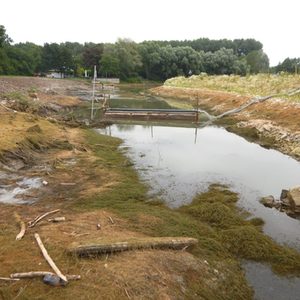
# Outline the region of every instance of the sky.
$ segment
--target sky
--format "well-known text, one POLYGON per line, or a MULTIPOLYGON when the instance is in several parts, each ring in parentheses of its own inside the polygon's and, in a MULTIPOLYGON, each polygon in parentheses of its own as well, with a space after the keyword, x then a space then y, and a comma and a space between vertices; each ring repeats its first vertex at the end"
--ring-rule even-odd
POLYGON ((4 25, 8 34, 15 43, 28 41, 41 45, 54 42, 58 43, 67 41, 84 43, 85 42, 114 42, 119 38, 129 38, 137 42, 148 40, 179 40, 203 38, 218 39, 253 38, 263 43, 264 49, 270 60, 270 65, 276 65, 287 57, 300 57, 299 21, 300 13, 300 0, 165 0, 76 0, 3 0, 0 6, 0 25, 4 25))

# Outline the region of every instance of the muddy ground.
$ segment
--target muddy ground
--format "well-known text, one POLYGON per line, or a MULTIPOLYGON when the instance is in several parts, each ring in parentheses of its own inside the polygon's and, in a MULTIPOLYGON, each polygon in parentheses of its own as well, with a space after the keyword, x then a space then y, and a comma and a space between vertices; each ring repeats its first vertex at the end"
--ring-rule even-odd
MULTIPOLYGON (((300 158, 300 104, 282 99, 277 98, 273 98, 261 103, 253 105, 241 112, 219 121, 219 123, 223 125, 232 131, 258 143, 268 148, 274 148, 299 160, 300 158)), ((153 95, 174 99, 181 99, 190 102, 195 108, 198 102, 199 107, 214 115, 218 115, 231 109, 236 108, 248 101, 251 97, 242 96, 232 93, 195 88, 182 88, 176 87, 163 86, 152 89, 153 95)))

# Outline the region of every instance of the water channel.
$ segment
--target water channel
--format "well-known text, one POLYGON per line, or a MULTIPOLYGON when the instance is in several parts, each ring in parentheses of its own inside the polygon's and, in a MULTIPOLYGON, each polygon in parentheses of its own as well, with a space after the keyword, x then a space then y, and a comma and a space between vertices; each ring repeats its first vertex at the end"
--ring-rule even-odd
MULTIPOLYGON (((292 218, 274 209, 266 208, 258 202, 261 196, 272 195, 279 199, 281 190, 300 185, 300 163, 286 155, 274 150, 268 150, 256 144, 248 142, 243 138, 227 131, 221 127, 211 126, 201 127, 194 124, 186 125, 153 124, 149 123, 138 124, 118 123, 103 129, 98 129, 99 133, 106 134, 121 138, 124 142, 122 146, 127 148, 127 154, 134 163, 141 177, 149 186, 149 197, 158 197, 166 202, 169 207, 176 207, 191 202, 194 196, 198 193, 206 190, 211 183, 220 183, 228 185, 232 190, 238 192, 240 196, 238 205, 255 216, 262 218, 265 222, 264 231, 279 243, 288 245, 300 250, 300 221, 292 218)), ((256 299, 300 299, 300 278, 286 279, 273 274, 268 266, 250 262, 243 263, 248 281, 254 287, 256 299)), ((112 106, 126 107, 134 105, 134 101, 127 102, 125 97, 115 97, 117 104, 112 106)), ((151 101, 151 97, 147 101, 147 109, 151 101)), ((143 100, 137 99, 139 104, 143 100)))

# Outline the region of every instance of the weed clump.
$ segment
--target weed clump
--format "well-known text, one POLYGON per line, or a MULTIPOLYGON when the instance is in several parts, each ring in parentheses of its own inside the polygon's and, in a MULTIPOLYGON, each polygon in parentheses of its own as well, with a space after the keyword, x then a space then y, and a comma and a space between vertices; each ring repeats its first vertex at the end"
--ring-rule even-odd
MULTIPOLYGON (((247 221, 235 205, 234 205, 238 199, 238 195, 230 191, 223 186, 211 185, 208 191, 197 196, 192 203, 192 204, 182 208, 183 212, 188 214, 199 221, 205 223, 215 229, 215 239, 223 246, 222 253, 227 251, 232 255, 239 258, 270 263, 276 272, 284 274, 300 274, 300 254, 296 251, 292 249, 278 245, 269 237, 263 234, 261 227, 264 221, 256 217, 247 221)), ((202 246, 207 246, 207 244, 202 244, 202 246)))

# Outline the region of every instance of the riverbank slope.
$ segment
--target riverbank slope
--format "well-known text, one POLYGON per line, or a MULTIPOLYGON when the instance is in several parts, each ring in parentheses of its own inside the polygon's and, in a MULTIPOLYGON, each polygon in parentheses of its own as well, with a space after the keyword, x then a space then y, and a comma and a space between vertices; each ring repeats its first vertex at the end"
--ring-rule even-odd
POLYGON ((276 94, 276 96, 264 102, 253 105, 242 111, 223 119, 217 121, 232 131, 269 148, 274 148, 299 160, 300 158, 300 125, 298 117, 300 113, 300 98, 299 94, 300 82, 300 75, 264 75, 260 74, 247 77, 231 76, 209 76, 205 75, 193 76, 186 78, 180 77, 167 80, 163 86, 152 89, 152 93, 157 96, 172 99, 180 99, 191 104, 192 106, 201 108, 207 111, 213 115, 217 115, 238 107, 255 97, 260 96, 264 96, 276 94))

